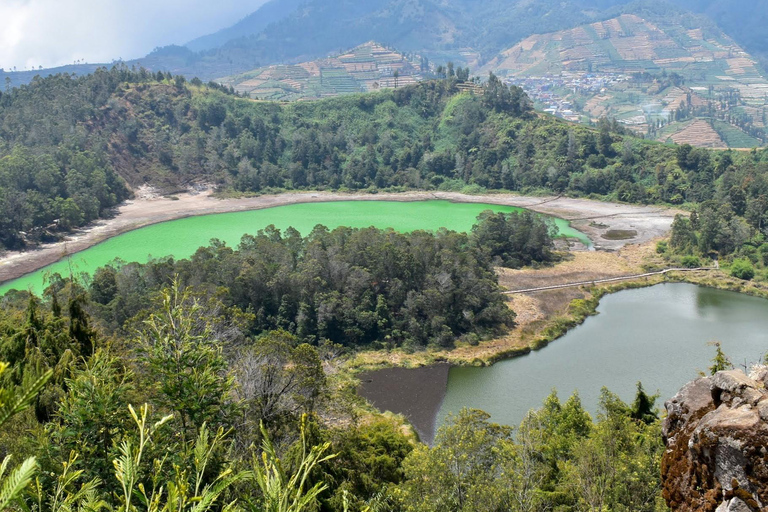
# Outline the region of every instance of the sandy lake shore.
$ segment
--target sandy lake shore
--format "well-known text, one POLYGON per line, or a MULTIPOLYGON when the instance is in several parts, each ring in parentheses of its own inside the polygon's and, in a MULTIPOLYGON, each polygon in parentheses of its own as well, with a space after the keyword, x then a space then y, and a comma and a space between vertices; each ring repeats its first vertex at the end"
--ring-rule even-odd
POLYGON ((65 240, 26 251, 5 253, 0 260, 0 283, 20 277, 119 234, 152 224, 198 215, 254 210, 299 203, 360 200, 397 201, 417 201, 435 199, 469 203, 484 203, 522 207, 569 220, 575 228, 586 234, 598 250, 617 250, 629 243, 635 244, 642 243, 667 234, 677 211, 659 207, 629 205, 560 197, 531 197, 506 194, 470 195, 451 192, 361 193, 301 192, 242 198, 216 199, 209 190, 197 193, 185 193, 172 197, 140 196, 121 205, 113 218, 101 220, 68 236, 65 240), (622 233, 618 241, 611 233, 622 233))

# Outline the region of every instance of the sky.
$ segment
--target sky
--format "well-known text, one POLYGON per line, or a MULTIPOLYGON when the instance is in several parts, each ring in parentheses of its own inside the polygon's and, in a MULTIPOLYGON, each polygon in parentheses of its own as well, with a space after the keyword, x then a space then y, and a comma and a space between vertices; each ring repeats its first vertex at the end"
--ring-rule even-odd
POLYGON ((156 47, 171 44, 183 44, 195 38, 227 27, 258 8, 266 0, 0 0, 0 67, 9 70, 15 66, 18 70, 71 64, 77 61, 92 63, 110 62, 120 59, 127 60, 144 56, 156 47))

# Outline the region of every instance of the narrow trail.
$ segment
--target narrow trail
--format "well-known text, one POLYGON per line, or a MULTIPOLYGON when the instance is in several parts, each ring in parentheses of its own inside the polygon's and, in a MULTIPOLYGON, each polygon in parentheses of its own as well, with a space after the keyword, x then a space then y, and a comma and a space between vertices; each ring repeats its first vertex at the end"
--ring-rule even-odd
POLYGON ((704 271, 716 270, 720 267, 702 267, 698 268, 671 268, 659 271, 640 274, 593 280, 570 283, 533 288, 518 290, 514 290, 502 292, 503 294, 508 295, 528 293, 574 287, 629 280, 637 279, 666 274, 670 272, 681 272, 704 271))
MULTIPOLYGON (((619 213, 599 215, 594 216, 580 217, 569 218, 568 221, 582 221, 600 219, 605 219, 618 218, 624 216, 629 216, 633 214, 625 212, 619 212, 619 213)), ((652 209, 647 212, 648 215, 660 214, 664 213, 664 209, 658 208, 656 209, 652 209)))

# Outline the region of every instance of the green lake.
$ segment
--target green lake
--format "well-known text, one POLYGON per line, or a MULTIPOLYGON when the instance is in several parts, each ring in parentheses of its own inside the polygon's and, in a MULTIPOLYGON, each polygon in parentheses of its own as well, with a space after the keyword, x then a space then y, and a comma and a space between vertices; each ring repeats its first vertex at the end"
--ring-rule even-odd
MULTIPOLYGON (((188 257, 198 248, 207 245, 213 237, 235 247, 244 234, 253 234, 271 224, 282 230, 292 226, 306 236, 319 223, 331 228, 342 226, 391 228, 404 232, 420 229, 436 230, 442 227, 457 231, 469 231, 481 212, 489 209, 498 212, 520 211, 520 208, 474 203, 454 203, 442 200, 414 202, 370 201, 346 201, 297 204, 250 211, 196 216, 152 225, 119 235, 56 263, 0 286, 0 295, 12 289, 31 290, 38 293, 42 290, 45 273, 59 273, 64 276, 68 275, 70 266, 75 273, 89 274, 117 258, 127 262, 145 262, 151 259, 173 255, 176 259, 188 257)), ((555 218, 555 223, 561 236, 577 238, 587 245, 592 244, 584 234, 572 228, 567 221, 555 218)))

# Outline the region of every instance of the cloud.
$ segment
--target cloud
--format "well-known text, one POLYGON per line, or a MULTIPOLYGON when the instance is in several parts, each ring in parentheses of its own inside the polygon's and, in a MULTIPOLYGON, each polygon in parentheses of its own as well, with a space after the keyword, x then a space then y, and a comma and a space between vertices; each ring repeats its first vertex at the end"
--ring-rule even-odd
POLYGON ((77 60, 94 63, 141 57, 156 47, 171 44, 183 44, 192 39, 230 25, 258 8, 266 0, 0 0, 0 67, 24 69, 70 64, 77 60))

